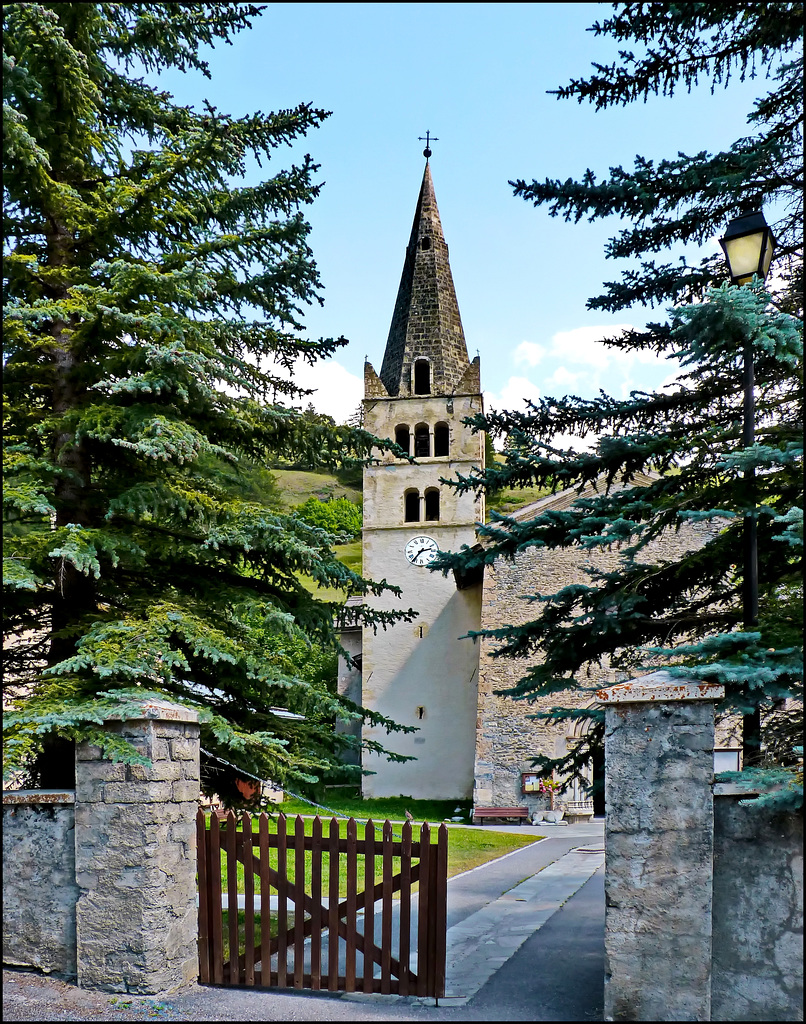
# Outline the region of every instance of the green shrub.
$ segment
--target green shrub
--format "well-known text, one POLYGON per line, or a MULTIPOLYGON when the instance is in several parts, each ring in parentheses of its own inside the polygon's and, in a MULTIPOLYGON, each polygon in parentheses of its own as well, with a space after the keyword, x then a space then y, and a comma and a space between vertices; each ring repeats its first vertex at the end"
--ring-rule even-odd
POLYGON ((324 501, 312 497, 294 509, 297 515, 311 525, 319 527, 337 535, 346 535, 352 539, 360 535, 362 528, 362 508, 346 498, 340 498, 324 501))

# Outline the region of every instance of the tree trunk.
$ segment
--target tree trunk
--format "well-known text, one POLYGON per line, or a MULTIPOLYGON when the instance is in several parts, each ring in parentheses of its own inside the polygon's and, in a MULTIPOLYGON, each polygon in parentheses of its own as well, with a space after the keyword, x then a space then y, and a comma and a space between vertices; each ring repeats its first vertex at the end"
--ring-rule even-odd
MULTIPOLYGON (((54 486, 55 527, 71 524, 87 527, 93 524, 90 500, 91 460, 85 441, 78 441, 73 431, 59 423, 59 419, 78 407, 83 399, 84 385, 79 382, 77 374, 81 361, 76 352, 71 325, 63 320, 53 321, 51 329, 53 340, 51 351, 53 370, 52 406, 57 426, 52 442, 52 454, 57 473, 54 486)), ((92 578, 81 573, 62 557, 55 568, 54 575, 51 641, 47 664, 52 665, 75 653, 78 622, 95 607, 95 586, 92 578)), ((72 235, 64 225, 54 218, 48 237, 48 262, 51 267, 63 267, 69 265, 72 255, 72 235)), ((67 284, 52 286, 52 297, 62 299, 69 297, 67 284)))

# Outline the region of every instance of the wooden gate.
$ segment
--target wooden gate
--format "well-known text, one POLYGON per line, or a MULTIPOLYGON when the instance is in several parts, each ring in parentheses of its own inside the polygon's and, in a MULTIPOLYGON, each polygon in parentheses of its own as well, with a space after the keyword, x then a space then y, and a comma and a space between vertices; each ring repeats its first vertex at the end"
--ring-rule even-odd
POLYGON ((200 983, 213 985, 264 986, 440 997, 444 995, 446 954, 447 828, 441 824, 434 844, 429 824, 422 824, 418 841, 413 840, 411 823, 404 823, 400 840, 394 837, 391 822, 384 821, 379 838, 372 820, 366 823, 362 840, 355 819, 347 820, 345 837, 340 836, 339 819, 330 819, 326 837, 320 817, 312 819, 308 836, 302 816, 292 824, 280 813, 276 832, 269 832, 269 817, 229 812, 222 820, 214 812, 208 826, 204 812, 197 814, 200 983), (413 900, 412 890, 416 883, 420 890, 413 900))

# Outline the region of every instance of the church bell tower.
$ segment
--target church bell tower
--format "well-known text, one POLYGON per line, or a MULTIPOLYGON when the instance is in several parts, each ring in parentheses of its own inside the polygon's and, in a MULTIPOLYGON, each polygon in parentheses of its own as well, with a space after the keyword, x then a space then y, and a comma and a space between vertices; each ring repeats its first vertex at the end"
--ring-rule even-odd
POLYGON ((365 752, 363 766, 376 774, 364 776, 364 795, 454 799, 472 796, 478 679, 478 645, 471 639, 459 639, 480 623, 481 584, 459 588, 453 576, 431 572, 428 567, 437 550, 456 550, 463 544, 475 544, 475 524, 484 518, 483 496, 457 492, 440 481, 484 465, 484 436, 463 425, 462 420, 482 412, 479 357, 469 360, 429 166, 426 162, 390 329, 379 375, 368 361, 365 365, 364 428, 378 436, 394 440, 416 463, 387 454, 364 470, 363 575, 401 587, 402 595, 370 599, 375 608, 418 610, 418 619, 376 632, 364 628, 362 642, 362 704, 402 724, 417 726, 417 733, 388 735, 381 728, 364 726, 364 738, 378 741, 400 753, 415 756, 415 760, 397 764, 365 752))

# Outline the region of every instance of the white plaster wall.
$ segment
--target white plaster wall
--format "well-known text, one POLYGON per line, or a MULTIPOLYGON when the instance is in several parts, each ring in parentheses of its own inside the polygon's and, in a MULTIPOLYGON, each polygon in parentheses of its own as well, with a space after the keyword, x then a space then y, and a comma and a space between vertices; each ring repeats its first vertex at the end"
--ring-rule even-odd
POLYGON ((396 764, 365 753, 364 767, 379 774, 364 777, 364 793, 368 796, 408 795, 419 798, 470 798, 473 789, 474 743, 477 697, 478 645, 472 640, 459 638, 480 624, 481 585, 458 591, 452 575, 445 577, 426 568, 410 565, 403 551, 408 540, 423 533, 436 540, 441 549, 453 549, 472 539, 467 530, 435 524, 412 524, 412 529, 365 532, 364 573, 374 579, 383 579, 402 588, 402 598, 379 601, 377 607, 415 608, 420 614, 414 623, 400 623, 385 631, 364 631, 363 660, 363 703, 404 725, 418 726, 416 734, 386 734, 384 729, 365 727, 363 736, 379 741, 399 753, 416 756, 417 761, 396 764), (422 720, 417 715, 421 706, 424 710, 422 720))
POLYGON ((463 544, 475 544, 475 524, 483 519, 483 502, 472 493, 460 495, 439 481, 483 464, 483 434, 473 434, 460 420, 482 410, 481 394, 364 401, 365 427, 380 437, 394 437, 396 425, 407 424, 412 432, 418 423, 449 423, 450 433, 449 456, 418 459, 416 465, 385 455, 380 465, 366 467, 364 478, 363 572, 366 577, 401 587, 401 598, 386 595, 370 602, 375 608, 416 609, 419 619, 376 633, 363 630, 362 703, 401 724, 418 726, 415 734, 386 733, 384 729, 364 726, 364 736, 418 760, 397 765, 372 754, 364 754, 364 768, 377 773, 364 777, 365 796, 407 795, 417 798, 470 798, 473 789, 474 743, 477 701, 478 647, 471 639, 459 639, 480 623, 481 585, 459 592, 452 574, 447 577, 410 564, 405 557, 405 544, 418 535, 430 536, 442 550, 456 550, 463 544), (423 494, 427 486, 440 488, 440 521, 404 522, 404 492, 413 487, 423 494))

